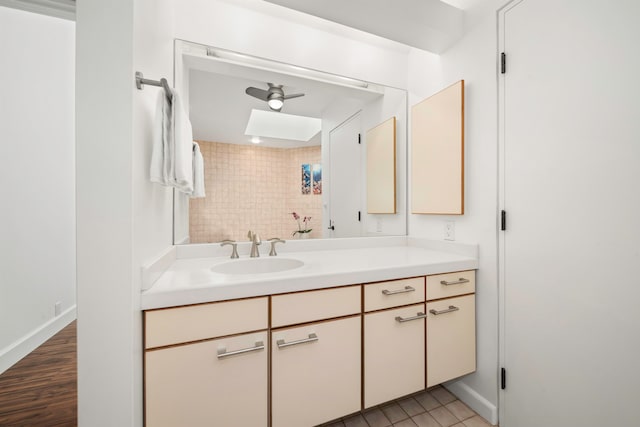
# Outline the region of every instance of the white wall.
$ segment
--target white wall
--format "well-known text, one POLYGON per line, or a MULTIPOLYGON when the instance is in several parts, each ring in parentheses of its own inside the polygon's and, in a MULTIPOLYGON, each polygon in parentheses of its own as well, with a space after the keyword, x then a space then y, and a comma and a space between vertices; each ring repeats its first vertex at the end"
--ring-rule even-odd
MULTIPOLYGON (((336 74, 406 89, 406 55, 409 50, 406 46, 350 29, 343 28, 345 35, 307 24, 322 20, 312 19, 304 14, 264 2, 247 2, 252 8, 243 7, 241 0, 183 0, 176 9, 176 38, 195 42, 336 74)), ((329 26, 335 30, 337 24, 329 26)))
POLYGON ((414 105, 423 99, 461 79, 465 79, 465 214, 461 216, 423 215, 409 215, 409 236, 443 240, 445 221, 455 221, 455 240, 479 244, 480 249, 476 299, 477 305, 477 371, 461 380, 453 389, 470 404, 475 401, 475 409, 488 420, 497 417, 498 392, 498 319, 497 218, 497 158, 496 11, 502 2, 491 0, 484 3, 482 10, 469 12, 474 21, 468 22, 468 28, 464 38, 439 57, 423 51, 413 50, 409 58, 409 105, 414 105))
MULTIPOLYGON (((132 146, 133 150, 133 223, 134 227, 133 244, 133 285, 130 291, 133 302, 133 336, 134 342, 133 363, 134 423, 138 423, 142 416, 143 359, 142 342, 142 319, 140 313, 141 265, 155 258, 173 244, 173 190, 150 182, 149 170, 152 147, 153 121, 157 99, 163 89, 156 87, 147 87, 142 91, 135 90, 133 96, 133 116, 134 122, 132 146)), ((173 22, 174 0, 136 0, 134 10, 134 45, 133 58, 134 70, 141 71, 149 78, 157 80, 163 77, 171 81, 173 72, 174 26, 173 22)))
POLYGON ((150 79, 172 78, 172 0, 116 0, 108 2, 86 0, 77 4, 77 197, 78 303, 78 417, 80 427, 142 426, 142 327, 140 307, 141 264, 157 255, 172 244, 172 191, 149 182, 148 174, 151 146, 152 117, 159 88, 149 87, 139 92, 134 85, 134 72, 139 69, 150 79))
POLYGON ((3 184, 0 188, 2 236, 0 242, 0 373, 34 349, 74 318, 76 301, 75 292, 75 193, 74 110, 75 22, 4 7, 0 7, 0 54, 3 64, 0 68, 0 79, 3 83, 0 107, 0 156, 3 160, 0 174, 3 184), (59 302, 62 315, 54 317, 54 305, 59 302))

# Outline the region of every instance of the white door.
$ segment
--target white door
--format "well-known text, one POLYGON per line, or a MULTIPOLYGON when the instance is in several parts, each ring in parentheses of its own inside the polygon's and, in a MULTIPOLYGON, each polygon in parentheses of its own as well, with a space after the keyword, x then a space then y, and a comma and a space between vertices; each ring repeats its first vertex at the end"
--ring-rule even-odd
POLYGON ((639 3, 634 1, 526 0, 514 3, 500 14, 500 45, 506 53, 506 74, 500 75, 501 205, 507 212, 506 231, 500 232, 502 361, 506 371, 506 388, 501 393, 501 427, 576 426, 640 426, 640 412, 637 408, 640 350, 640 252, 640 106, 639 3))
POLYGON ((331 223, 333 227, 329 237, 358 237, 362 235, 362 230, 359 213, 362 205, 362 189, 361 144, 357 143, 361 130, 361 119, 359 113, 330 132, 330 202, 329 210, 331 223))

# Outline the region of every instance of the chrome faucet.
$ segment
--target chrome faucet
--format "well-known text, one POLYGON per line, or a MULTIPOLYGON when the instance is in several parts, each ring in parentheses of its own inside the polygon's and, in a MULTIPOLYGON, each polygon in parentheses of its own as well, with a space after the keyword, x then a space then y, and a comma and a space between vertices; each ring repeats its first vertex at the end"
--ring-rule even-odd
POLYGON ((258 234, 251 231, 249 231, 247 236, 250 240, 252 243, 250 254, 250 257, 259 257, 260 255, 258 247, 262 242, 258 234))
POLYGON ((287 242, 283 240, 278 238, 272 238, 267 240, 271 243, 270 253, 269 251, 269 256, 277 256, 277 253, 275 247, 276 243, 285 243, 287 242))

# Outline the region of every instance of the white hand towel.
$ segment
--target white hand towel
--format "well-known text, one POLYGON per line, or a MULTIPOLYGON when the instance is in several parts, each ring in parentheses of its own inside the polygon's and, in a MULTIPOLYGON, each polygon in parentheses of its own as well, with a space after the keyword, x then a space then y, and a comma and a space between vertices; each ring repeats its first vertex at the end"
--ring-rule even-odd
POLYGON ((204 166, 204 162, 202 154, 199 147, 198 143, 194 141, 193 144, 193 180, 194 186, 192 194, 189 196, 192 198, 205 198, 204 166))
POLYGON ((187 194, 191 194, 194 188, 193 155, 193 134, 192 127, 187 114, 183 108, 180 96, 176 91, 173 91, 173 106, 172 110, 173 114, 174 137, 173 156, 173 173, 170 181, 173 186, 179 190, 187 194))
POLYGON ((172 186, 186 194, 192 194, 194 190, 194 175, 193 166, 194 162, 193 143, 193 134, 192 127, 187 114, 183 108, 180 97, 176 91, 172 89, 169 95, 163 90, 159 91, 155 117, 152 155, 150 169, 150 180, 167 186, 172 186))
POLYGON ((171 138, 172 132, 170 131, 171 117, 171 101, 166 95, 164 91, 160 91, 158 95, 154 120, 153 139, 153 143, 150 170, 150 180, 166 186, 170 185, 169 180, 169 162, 171 158, 169 155, 169 145, 172 143, 167 139, 171 138))

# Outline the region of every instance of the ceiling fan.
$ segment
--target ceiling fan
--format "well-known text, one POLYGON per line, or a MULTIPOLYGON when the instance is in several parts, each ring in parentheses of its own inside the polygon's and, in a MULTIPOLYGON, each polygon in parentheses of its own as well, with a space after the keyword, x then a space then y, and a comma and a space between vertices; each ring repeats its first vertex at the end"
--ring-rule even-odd
POLYGON ((284 100, 304 96, 304 93, 289 94, 285 96, 282 85, 276 85, 268 82, 269 89, 267 90, 251 87, 246 88, 246 94, 267 102, 271 110, 280 112, 284 104, 284 100))

